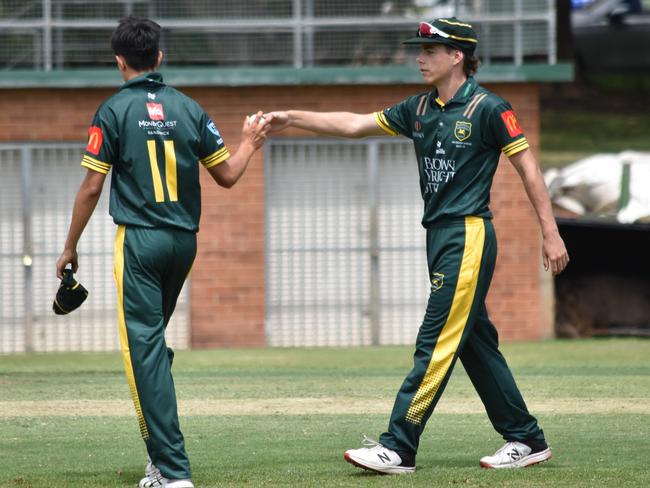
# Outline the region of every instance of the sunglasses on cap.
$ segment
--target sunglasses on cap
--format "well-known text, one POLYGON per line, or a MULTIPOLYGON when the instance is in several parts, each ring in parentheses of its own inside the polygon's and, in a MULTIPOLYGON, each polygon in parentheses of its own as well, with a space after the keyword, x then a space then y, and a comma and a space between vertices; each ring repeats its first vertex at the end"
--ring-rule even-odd
POLYGON ((449 38, 450 35, 427 22, 421 22, 418 29, 417 33, 417 37, 421 37, 432 38, 436 35, 445 38, 449 38))

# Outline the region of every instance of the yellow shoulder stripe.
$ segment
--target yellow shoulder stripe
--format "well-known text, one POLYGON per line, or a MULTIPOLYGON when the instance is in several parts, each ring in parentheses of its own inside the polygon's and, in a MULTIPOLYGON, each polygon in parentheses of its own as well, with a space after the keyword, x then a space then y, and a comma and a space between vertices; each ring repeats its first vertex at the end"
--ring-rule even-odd
POLYGON ((509 157, 530 147, 528 142, 524 136, 516 141, 507 145, 502 148, 502 152, 509 157))
POLYGON ((216 159, 220 157, 223 153, 228 151, 226 147, 223 147, 211 154, 205 157, 200 159, 201 162, 205 164, 210 162, 214 159, 216 159))
POLYGON ((108 174, 112 165, 105 164, 91 158, 83 157, 81 162, 81 166, 103 174, 108 174))
POLYGON ((83 155, 83 159, 107 170, 110 170, 111 166, 112 165, 91 157, 87 155, 83 155))
POLYGON ((203 166, 207 169, 217 165, 226 160, 231 156, 228 149, 224 147, 207 157, 200 160, 203 166))
POLYGON ((390 135, 393 136, 397 136, 398 132, 393 129, 389 124, 387 119, 382 111, 378 111, 373 113, 377 125, 390 135))
POLYGON ((482 94, 475 95, 467 106, 463 114, 463 116, 467 118, 471 118, 478 105, 487 97, 487 93, 480 93, 482 94))

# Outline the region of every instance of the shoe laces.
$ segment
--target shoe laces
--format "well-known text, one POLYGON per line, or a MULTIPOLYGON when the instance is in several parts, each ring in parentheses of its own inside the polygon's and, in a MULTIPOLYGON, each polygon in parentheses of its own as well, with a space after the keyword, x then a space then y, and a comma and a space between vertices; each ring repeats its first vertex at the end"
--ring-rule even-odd
POLYGON ((368 449, 372 449, 383 448, 384 446, 380 443, 364 434, 363 437, 362 443, 364 447, 368 449))
POLYGON ((495 456, 506 456, 511 459, 510 451, 516 450, 516 452, 520 457, 522 453, 521 453, 519 448, 517 448, 517 442, 508 442, 502 446, 494 455, 495 456))
POLYGON ((145 477, 148 480, 143 484, 147 488, 151 488, 162 487, 164 478, 158 467, 153 464, 149 458, 148 463, 145 469, 145 477))
POLYGON ((159 474, 159 471, 157 476, 150 476, 152 475, 147 476, 147 481, 142 485, 146 488, 156 488, 164 486, 164 482, 163 481, 164 479, 160 473, 159 474))
POLYGON ((160 471, 157 466, 155 466, 151 460, 149 456, 147 459, 148 461, 147 465, 145 469, 145 476, 148 477, 154 478, 158 478, 162 476, 160 471))

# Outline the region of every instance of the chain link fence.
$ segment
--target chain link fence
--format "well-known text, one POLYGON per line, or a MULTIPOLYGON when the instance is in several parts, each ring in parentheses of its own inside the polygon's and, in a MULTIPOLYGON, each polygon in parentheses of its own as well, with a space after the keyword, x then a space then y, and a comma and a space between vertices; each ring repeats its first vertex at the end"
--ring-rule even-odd
MULTIPOLYGON (((55 264, 66 238, 74 197, 86 171, 78 165, 84 147, 80 144, 0 144, 0 268, 0 353, 31 351, 98 351, 119 349, 115 285, 113 279, 113 247, 116 227, 108 214, 108 182, 93 216, 79 243, 79 280, 89 291, 89 297, 81 308, 67 316, 56 316, 52 310, 52 303, 59 284, 55 274, 55 264)), ((171 347, 188 348, 189 316, 188 291, 184 289, 173 317, 168 327, 167 340, 171 347)))
POLYGON ((408 344, 413 342, 423 316, 429 289, 425 250, 425 232, 420 223, 422 211, 418 174, 411 143, 384 138, 355 141, 312 139, 275 139, 268 142, 265 152, 266 190, 266 327, 268 344, 274 346, 347 346, 377 344, 408 344))
POLYGON ((0 0, 0 68, 44 70, 112 66, 114 62, 110 46, 110 35, 120 17, 131 14, 153 18, 163 26, 163 49, 166 53, 165 64, 170 67, 195 66, 235 67, 240 66, 290 66, 294 67, 340 65, 399 65, 414 62, 414 51, 406 51, 399 41, 413 35, 418 21, 455 15, 475 25, 481 41, 477 53, 485 63, 502 62, 521 65, 525 60, 556 64, 555 25, 555 0, 361 0, 352 2, 345 0, 153 0, 0 0))

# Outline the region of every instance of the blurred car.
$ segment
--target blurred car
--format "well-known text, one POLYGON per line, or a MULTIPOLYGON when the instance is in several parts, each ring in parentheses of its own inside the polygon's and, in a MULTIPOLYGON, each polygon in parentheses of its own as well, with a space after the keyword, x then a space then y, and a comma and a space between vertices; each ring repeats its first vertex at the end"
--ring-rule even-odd
POLYGON ((595 0, 572 12, 571 16, 572 26, 573 46, 577 67, 586 73, 605 72, 650 72, 650 2, 644 3, 640 0, 595 0))

